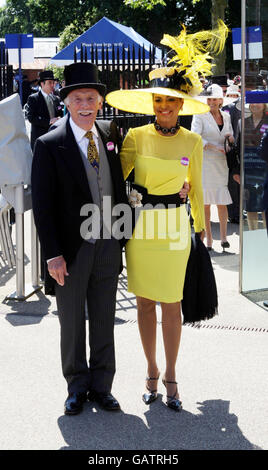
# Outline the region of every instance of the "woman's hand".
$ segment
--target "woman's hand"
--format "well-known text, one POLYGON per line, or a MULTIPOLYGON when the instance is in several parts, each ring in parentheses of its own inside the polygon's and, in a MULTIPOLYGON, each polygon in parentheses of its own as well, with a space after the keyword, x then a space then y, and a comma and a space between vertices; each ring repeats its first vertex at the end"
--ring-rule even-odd
POLYGON ((239 185, 240 183, 240 175, 238 174, 234 174, 233 177, 234 181, 236 181, 239 185))
POLYGON ((232 134, 227 134, 226 133, 225 138, 228 137, 230 143, 232 144, 236 141, 235 140, 232 134))
POLYGON ((220 147, 213 144, 209 144, 209 143, 204 146, 204 150, 212 150, 225 154, 225 152, 224 147, 220 147))
POLYGON ((179 192, 179 194, 181 198, 181 200, 182 198, 184 203, 190 190, 190 185, 189 183, 185 181, 183 186, 179 192))
POLYGON ((196 232, 199 236, 202 241, 204 240, 205 234, 205 230, 200 231, 202 232, 196 232))

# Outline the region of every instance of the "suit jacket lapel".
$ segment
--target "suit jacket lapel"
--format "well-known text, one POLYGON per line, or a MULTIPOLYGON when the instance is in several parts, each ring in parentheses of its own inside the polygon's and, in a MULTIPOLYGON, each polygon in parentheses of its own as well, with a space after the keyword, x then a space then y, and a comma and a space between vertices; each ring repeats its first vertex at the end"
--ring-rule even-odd
POLYGON ((111 137, 110 128, 107 124, 107 122, 99 120, 98 123, 96 120, 95 123, 96 127, 99 133, 103 143, 104 147, 108 160, 111 170, 113 170, 114 164, 115 159, 117 155, 115 150, 116 144, 111 137), (113 142, 114 145, 111 150, 107 145, 110 140, 113 142))
POLYGON ((120 149, 120 137, 118 133, 113 133, 111 126, 112 126, 112 122, 99 121, 95 123, 98 131, 103 142, 107 157, 110 168, 113 185, 116 199, 117 202, 127 202, 126 197, 126 193, 121 164, 119 154, 116 150, 116 146, 120 149))
POLYGON ((61 154, 69 168, 71 173, 76 180, 79 186, 83 191, 88 200, 90 197, 90 190, 86 173, 85 169, 80 152, 69 123, 69 119, 68 118, 66 125, 63 125, 62 134, 62 145, 59 146, 59 150, 61 154))
MULTIPOLYGON (((209 111, 209 114, 210 120, 214 128, 220 135, 221 133, 221 132, 217 123, 212 114, 209 111)), ((223 119, 223 126, 224 124, 224 117, 223 119)))

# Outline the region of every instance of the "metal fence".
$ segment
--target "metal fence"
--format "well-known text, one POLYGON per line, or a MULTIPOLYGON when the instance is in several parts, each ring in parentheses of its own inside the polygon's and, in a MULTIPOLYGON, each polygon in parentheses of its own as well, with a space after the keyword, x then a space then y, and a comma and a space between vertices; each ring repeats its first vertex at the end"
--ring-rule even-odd
MULTIPOLYGON (((116 46, 112 43, 110 46, 105 44, 88 46, 81 44, 80 48, 81 52, 80 55, 81 62, 85 62, 89 61, 97 65, 99 72, 99 78, 101 82, 106 84, 108 93, 115 90, 122 89, 144 88, 149 85, 148 73, 153 68, 156 63, 155 45, 151 47, 146 58, 146 52, 144 47, 116 46)), ((103 107, 103 111, 98 117, 104 119, 115 119, 124 137, 129 127, 135 127, 146 124, 152 121, 152 116, 133 114, 118 111, 111 107, 105 102, 103 107)), ((77 61, 76 47, 74 50, 74 62, 77 61)), ((164 50, 162 50, 162 61, 164 57, 164 50)))
POLYGON ((9 96, 13 93, 13 67, 10 65, 0 65, 0 100, 1 100, 9 96))
POLYGON ((6 49, 5 48, 4 42, 0 42, 0 101, 13 93, 13 69, 12 65, 8 65, 8 53, 6 49))

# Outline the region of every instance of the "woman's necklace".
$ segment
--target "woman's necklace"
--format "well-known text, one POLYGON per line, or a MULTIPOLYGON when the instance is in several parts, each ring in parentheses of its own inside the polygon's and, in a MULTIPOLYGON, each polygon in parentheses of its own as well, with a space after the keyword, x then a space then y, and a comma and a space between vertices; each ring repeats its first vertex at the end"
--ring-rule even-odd
POLYGON ((263 116, 261 117, 253 117, 253 122, 255 130, 256 129, 261 121, 263 117, 263 116))
POLYGON ((161 131, 163 134, 167 134, 169 133, 173 135, 176 134, 177 130, 180 128, 179 121, 179 117, 176 124, 176 125, 170 128, 160 126, 157 122, 157 121, 154 122, 154 126, 157 131, 161 131))

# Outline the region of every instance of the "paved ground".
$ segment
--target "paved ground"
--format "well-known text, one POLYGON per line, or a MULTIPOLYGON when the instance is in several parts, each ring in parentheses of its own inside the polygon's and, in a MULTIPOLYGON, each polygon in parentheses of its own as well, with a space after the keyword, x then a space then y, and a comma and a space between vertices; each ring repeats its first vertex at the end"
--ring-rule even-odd
MULTIPOLYGON (((113 392, 120 402, 123 411, 116 413, 108 413, 91 403, 85 405, 83 413, 74 417, 64 416, 63 405, 66 396, 66 386, 61 373, 59 346, 59 327, 55 297, 45 297, 42 290, 24 302, 7 301, 5 297, 16 290, 16 268, 9 268, 0 255, 0 413, 1 419, 0 450, 41 450, 45 449, 92 450, 194 450, 198 449, 251 450, 268 449, 268 412, 267 407, 268 385, 267 369, 268 357, 268 311, 239 293, 238 281, 239 259, 238 225, 228 224, 228 232, 231 248, 223 254, 220 247, 218 220, 213 212, 214 249, 212 260, 217 282, 219 299, 219 315, 197 327, 184 326, 177 368, 177 375, 184 408, 182 412, 177 414, 164 405, 165 397, 164 387, 160 384, 160 398, 148 407, 141 400, 146 372, 146 367, 138 332, 135 297, 126 290, 127 283, 125 270, 121 276, 118 290, 115 329, 117 372, 114 382, 113 392)), ((26 284, 31 282, 30 243, 30 212, 25 212, 25 268, 26 284)), ((157 348, 160 371, 164 372, 164 355, 161 334, 161 316, 158 310, 158 339, 157 348)))
MULTIPOLYGON (((6 296, 15 290, 15 269, 7 268, 0 255, 0 359, 1 363, 0 402, 1 429, 0 440, 0 450, 15 449, 39 450, 43 449, 116 450, 122 449, 135 450, 225 449, 246 450, 268 449, 268 416, 267 405, 268 385, 267 374, 268 352, 268 312, 238 293, 239 241, 237 231, 238 225, 228 225, 231 248, 225 253, 221 253, 216 217, 213 225, 215 248, 212 258, 218 285, 219 301, 219 315, 213 319, 202 323, 200 327, 184 326, 178 362, 177 373, 184 410, 178 414, 164 406, 165 394, 164 387, 160 385, 160 398, 148 408, 141 400, 146 372, 145 363, 140 343, 136 318, 136 306, 134 296, 126 291, 125 271, 120 278, 118 293, 115 329, 117 368, 113 391, 121 404, 122 412, 111 414, 90 403, 86 404, 83 413, 73 418, 63 415, 63 404, 66 397, 66 386, 61 374, 59 348, 59 328, 55 299, 40 292, 24 302, 5 301, 6 296)), ((30 281, 30 212, 25 213, 26 266, 26 281, 30 281)), ((158 354, 160 371, 164 371, 165 366, 161 333, 161 317, 159 311, 158 354)))

